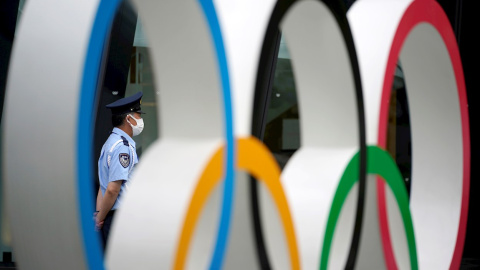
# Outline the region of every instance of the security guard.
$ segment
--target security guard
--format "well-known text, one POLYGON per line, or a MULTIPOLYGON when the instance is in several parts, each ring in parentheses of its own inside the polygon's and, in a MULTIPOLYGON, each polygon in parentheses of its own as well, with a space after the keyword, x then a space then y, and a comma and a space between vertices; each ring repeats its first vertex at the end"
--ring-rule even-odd
POLYGON ((141 115, 143 113, 140 106, 143 93, 139 92, 131 96, 120 99, 106 106, 112 113, 112 123, 114 127, 109 137, 103 145, 98 163, 98 173, 100 185, 97 197, 96 210, 95 215, 94 213, 96 229, 101 232, 104 247, 105 249, 110 229, 115 212, 120 206, 124 195, 130 183, 130 178, 134 165, 138 163, 138 158, 136 153, 135 142, 132 137, 138 135, 142 132, 144 125, 141 115))

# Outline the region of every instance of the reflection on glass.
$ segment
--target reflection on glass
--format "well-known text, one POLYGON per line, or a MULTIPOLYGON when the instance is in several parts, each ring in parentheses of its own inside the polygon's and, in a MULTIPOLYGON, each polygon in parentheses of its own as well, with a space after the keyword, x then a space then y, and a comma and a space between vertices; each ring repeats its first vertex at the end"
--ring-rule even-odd
POLYGON ((410 121, 408 101, 404 76, 400 62, 398 62, 394 78, 390 100, 387 136, 387 150, 395 160, 400 171, 404 179, 408 194, 410 194, 411 176, 411 144, 410 121))
POLYGON ((265 133, 263 138, 264 142, 273 154, 282 168, 283 168, 288 160, 300 146, 300 138, 299 119, 297 99, 295 83, 290 57, 286 43, 282 36, 274 70, 274 81, 268 104, 265 133))

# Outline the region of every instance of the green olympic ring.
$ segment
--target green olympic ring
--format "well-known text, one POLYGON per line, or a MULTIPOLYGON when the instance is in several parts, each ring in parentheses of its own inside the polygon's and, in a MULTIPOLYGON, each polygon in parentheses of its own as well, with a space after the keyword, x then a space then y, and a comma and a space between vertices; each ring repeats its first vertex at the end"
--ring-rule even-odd
MULTIPOLYGON (((403 183, 401 174, 395 162, 392 158, 389 153, 376 146, 367 146, 367 174, 376 174, 382 177, 392 191, 398 204, 404 225, 407 239, 411 269, 418 270, 418 264, 414 232, 411 214, 409 207, 407 191, 403 183)), ((342 176, 333 200, 327 223, 322 251, 321 252, 321 263, 319 269, 327 269, 329 256, 336 225, 338 219, 343 205, 348 195, 354 184, 358 181, 359 163, 359 153, 356 153, 347 166, 342 176)))

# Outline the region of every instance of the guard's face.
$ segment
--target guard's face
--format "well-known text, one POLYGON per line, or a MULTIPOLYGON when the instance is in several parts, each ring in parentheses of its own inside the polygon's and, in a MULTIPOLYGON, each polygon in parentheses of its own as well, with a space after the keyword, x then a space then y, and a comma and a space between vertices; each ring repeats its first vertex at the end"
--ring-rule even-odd
POLYGON ((142 119, 141 114, 137 112, 133 112, 135 113, 129 114, 135 116, 132 118, 131 116, 129 120, 132 125, 136 126, 137 124, 136 118, 137 119, 142 119))

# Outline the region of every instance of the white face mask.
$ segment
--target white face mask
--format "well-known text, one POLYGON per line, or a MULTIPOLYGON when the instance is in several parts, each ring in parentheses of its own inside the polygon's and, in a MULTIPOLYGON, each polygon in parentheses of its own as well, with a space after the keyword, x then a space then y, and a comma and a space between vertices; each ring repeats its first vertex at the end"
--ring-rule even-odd
POLYGON ((129 114, 130 117, 134 118, 137 123, 137 125, 135 126, 132 125, 128 119, 128 116, 126 120, 132 128, 133 134, 133 136, 137 136, 138 135, 142 132, 144 127, 144 123, 142 118, 138 119, 129 114))

